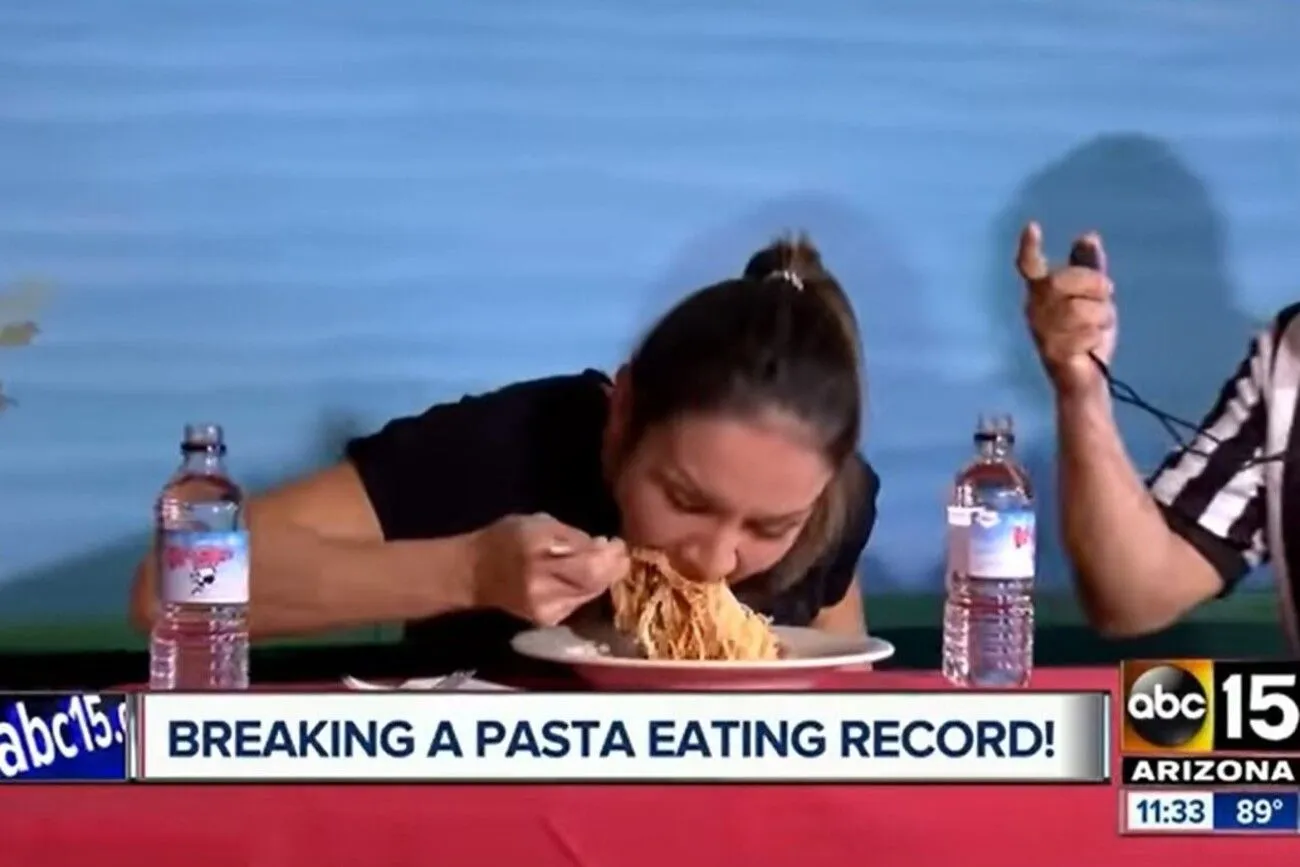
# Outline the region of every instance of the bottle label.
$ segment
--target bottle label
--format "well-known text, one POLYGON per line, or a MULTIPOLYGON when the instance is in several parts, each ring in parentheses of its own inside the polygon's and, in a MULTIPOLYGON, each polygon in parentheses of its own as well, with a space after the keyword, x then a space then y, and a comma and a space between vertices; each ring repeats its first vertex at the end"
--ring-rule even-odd
POLYGON ((997 511, 986 509, 977 509, 972 513, 969 531, 967 574, 975 578, 1002 579, 1033 579, 1035 572, 1035 516, 1032 509, 1017 509, 997 511))
POLYGON ((969 574, 970 529, 975 509, 959 507, 948 507, 947 515, 948 569, 949 573, 969 574))
POLYGON ((247 533, 242 531, 220 532, 192 531, 164 532, 160 541, 161 551, 160 600, 168 604, 246 604, 249 600, 249 558, 247 533))
POLYGON ((948 511, 948 555, 949 571, 978 579, 1033 579, 1035 572, 1035 515, 1031 509, 996 511, 990 509, 950 507, 948 511))

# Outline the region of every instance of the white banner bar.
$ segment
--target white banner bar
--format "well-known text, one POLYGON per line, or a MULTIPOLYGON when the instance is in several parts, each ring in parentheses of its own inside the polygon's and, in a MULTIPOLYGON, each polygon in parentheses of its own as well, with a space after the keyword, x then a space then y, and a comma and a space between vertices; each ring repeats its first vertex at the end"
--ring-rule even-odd
POLYGON ((147 780, 248 780, 535 782, 585 781, 960 782, 1100 782, 1110 779, 1110 696, 1105 693, 976 692, 878 693, 405 693, 249 694, 156 693, 142 697, 140 777, 147 780))

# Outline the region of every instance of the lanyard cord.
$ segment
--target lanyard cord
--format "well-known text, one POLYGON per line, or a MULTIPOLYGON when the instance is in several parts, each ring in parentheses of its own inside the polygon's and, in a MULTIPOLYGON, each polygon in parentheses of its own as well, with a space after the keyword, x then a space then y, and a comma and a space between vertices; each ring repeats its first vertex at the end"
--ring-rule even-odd
MULTIPOLYGON (((1106 380, 1110 394, 1117 401, 1138 408, 1157 420, 1178 446, 1182 453, 1195 455, 1208 459, 1211 455, 1194 447, 1196 440, 1203 437, 1215 446, 1222 445, 1222 441, 1199 425, 1162 410, 1141 397, 1133 387, 1114 376, 1107 364, 1091 351, 1089 355, 1106 380), (1184 438, 1180 430, 1191 432, 1190 440, 1184 438)), ((1087 243, 1076 243, 1071 250, 1069 261, 1071 266, 1087 268, 1098 271, 1104 271, 1097 248, 1087 243)), ((1245 463, 1243 468, 1285 460, 1285 454, 1256 456, 1245 463)))

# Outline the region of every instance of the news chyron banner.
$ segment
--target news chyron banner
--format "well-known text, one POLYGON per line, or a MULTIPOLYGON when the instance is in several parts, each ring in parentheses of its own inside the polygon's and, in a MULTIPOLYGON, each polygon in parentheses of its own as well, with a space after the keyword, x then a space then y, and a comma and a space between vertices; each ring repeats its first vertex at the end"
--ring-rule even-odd
POLYGON ((1117 710, 1121 757, 1123 830, 1129 833, 1300 833, 1300 669, 1300 663, 1279 661, 1222 661, 1187 659, 1123 662, 1121 669, 1121 698, 1117 710))
POLYGON ((0 782, 98 782, 127 780, 132 739, 131 702, 123 694, 0 693, 0 782))
POLYGON ((1111 778, 1110 696, 1109 692, 683 693, 392 692, 314 694, 253 692, 233 695, 156 693, 141 696, 139 779, 149 781, 629 782, 863 782, 1106 783, 1111 778))

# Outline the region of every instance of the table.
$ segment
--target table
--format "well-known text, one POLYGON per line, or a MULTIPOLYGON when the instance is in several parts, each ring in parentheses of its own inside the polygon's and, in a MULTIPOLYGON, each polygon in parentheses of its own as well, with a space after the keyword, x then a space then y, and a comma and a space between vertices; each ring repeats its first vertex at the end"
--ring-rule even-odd
MULTIPOLYGON (((188 867, 331 867, 434 864, 454 867, 680 867, 697 864, 906 867, 942 862, 968 867, 1102 867, 1156 863, 1243 867, 1295 864, 1300 838, 1118 838, 1118 798, 1114 787, 940 786, 306 786, 126 786, 68 787, 20 785, 0 789, 0 866, 33 864, 141 867, 155 863, 188 867)), ((830 688, 874 690, 938 688, 936 672, 844 672, 830 688)), ((1048 669, 1036 673, 1034 687, 1054 690, 1117 688, 1116 672, 1106 669, 1048 669)))

